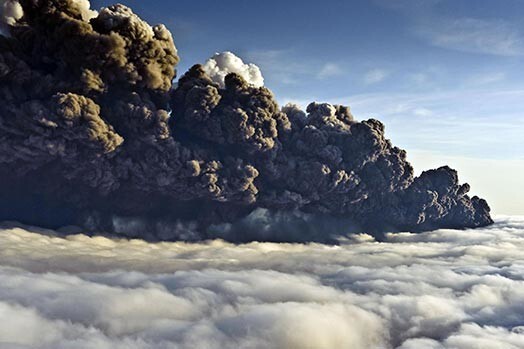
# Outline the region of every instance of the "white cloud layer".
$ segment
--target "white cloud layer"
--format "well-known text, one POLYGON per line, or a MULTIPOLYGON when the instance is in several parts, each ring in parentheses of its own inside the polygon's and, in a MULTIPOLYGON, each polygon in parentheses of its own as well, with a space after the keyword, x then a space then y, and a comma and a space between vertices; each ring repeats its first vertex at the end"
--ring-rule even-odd
POLYGON ((345 245, 251 243, 237 246, 220 241, 194 244, 184 243, 148 243, 138 240, 118 240, 80 235, 61 237, 52 232, 4 225, 0 234, 0 348, 102 348, 330 348, 377 349, 388 348, 417 349, 524 348, 524 217, 498 217, 496 225, 484 229, 460 231, 444 230, 416 235, 404 233, 388 235, 388 242, 378 244, 364 235, 345 245))
POLYGON ((260 87, 264 85, 264 79, 258 66, 252 63, 244 63, 241 58, 240 58, 231 52, 227 51, 221 53, 217 53, 207 60, 203 67, 206 72, 214 82, 218 83, 222 87, 224 87, 224 79, 227 74, 232 73, 236 73, 243 77, 247 82, 257 87, 260 87))

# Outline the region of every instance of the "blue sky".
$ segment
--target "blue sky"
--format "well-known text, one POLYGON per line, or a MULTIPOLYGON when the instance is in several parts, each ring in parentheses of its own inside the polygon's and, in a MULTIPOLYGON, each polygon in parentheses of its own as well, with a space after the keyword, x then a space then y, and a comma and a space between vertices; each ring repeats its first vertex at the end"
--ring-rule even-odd
MULTIPOLYGON (((472 184, 473 193, 486 197, 497 214, 524 214, 524 114, 524 22, 521 18, 524 11, 524 0, 466 0, 274 1, 223 0, 219 1, 170 0, 160 1, 120 0, 152 24, 165 23, 172 32, 182 61, 178 67, 179 75, 195 63, 202 63, 215 52, 232 51, 246 61, 255 63, 262 69, 266 86, 272 89, 281 104, 292 101, 305 106, 311 101, 324 101, 350 105, 357 119, 375 117, 385 122, 388 136, 398 145, 407 150, 409 158, 418 170, 447 163, 459 170, 460 178, 472 184)), ((95 8, 111 4, 110 0, 91 2, 95 8)))

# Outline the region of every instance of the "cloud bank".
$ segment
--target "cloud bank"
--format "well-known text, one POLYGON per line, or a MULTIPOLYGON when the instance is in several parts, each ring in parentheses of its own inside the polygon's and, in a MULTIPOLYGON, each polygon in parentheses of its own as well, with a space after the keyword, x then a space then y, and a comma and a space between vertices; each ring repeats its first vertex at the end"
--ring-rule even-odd
POLYGON ((500 218, 492 227, 464 231, 442 230, 419 234, 402 233, 389 234, 386 242, 379 243, 362 234, 342 245, 252 243, 235 246, 218 240, 201 243, 148 243, 141 240, 119 240, 81 235, 62 237, 54 232, 5 224, 0 231, 0 319, 0 348, 198 348, 350 348, 359 349, 382 348, 445 348, 450 349, 493 348, 516 349, 524 346, 524 271, 521 252, 524 247, 524 218, 500 218))

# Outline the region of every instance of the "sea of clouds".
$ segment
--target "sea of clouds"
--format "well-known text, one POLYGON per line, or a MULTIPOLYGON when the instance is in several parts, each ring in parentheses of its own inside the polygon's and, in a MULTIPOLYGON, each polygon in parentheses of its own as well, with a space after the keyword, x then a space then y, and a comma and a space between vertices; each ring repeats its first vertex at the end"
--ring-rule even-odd
POLYGON ((524 349, 524 217, 497 217, 497 224, 487 228, 461 231, 442 230, 420 234, 389 234, 386 242, 376 242, 368 235, 359 235, 339 245, 254 243, 235 245, 219 241, 200 243, 149 243, 138 240, 120 240, 82 235, 63 237, 50 231, 4 223, 0 230, 0 349, 40 348, 127 348, 301 348, 349 348, 353 349, 394 348, 404 349, 479 348, 524 349))

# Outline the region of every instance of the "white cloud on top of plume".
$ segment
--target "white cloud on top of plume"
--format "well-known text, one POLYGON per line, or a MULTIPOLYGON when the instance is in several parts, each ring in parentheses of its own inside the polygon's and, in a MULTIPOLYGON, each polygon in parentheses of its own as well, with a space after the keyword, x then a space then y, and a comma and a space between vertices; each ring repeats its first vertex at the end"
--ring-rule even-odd
POLYGON ((86 21, 88 21, 98 15, 98 13, 96 10, 92 10, 91 7, 89 0, 73 0, 73 2, 77 4, 81 11, 82 19, 86 21))
POLYGON ((409 349, 422 348, 449 349, 492 348, 516 349, 524 347, 524 290, 524 218, 502 218, 492 227, 465 231, 443 230, 419 234, 391 234, 385 244, 359 238, 361 243, 343 245, 254 243, 234 245, 220 241, 201 243, 149 243, 139 240, 117 240, 79 235, 64 238, 43 230, 5 227, 0 230, 0 347, 5 348, 220 348, 346 348, 363 349, 390 348, 409 349))
POLYGON ((0 34, 4 33, 6 25, 14 25, 23 15, 23 10, 21 6, 18 1, 12 0, 0 0, 0 34))
POLYGON ((252 63, 244 63, 241 58, 240 58, 231 52, 227 51, 220 53, 216 53, 206 61, 203 67, 205 71, 213 81, 217 83, 222 87, 224 87, 224 79, 227 74, 232 73, 236 73, 243 77, 248 82, 256 87, 260 87, 264 85, 264 79, 258 66, 252 63))

